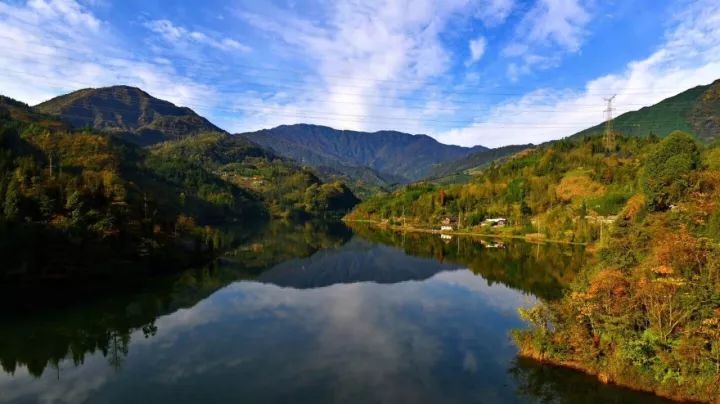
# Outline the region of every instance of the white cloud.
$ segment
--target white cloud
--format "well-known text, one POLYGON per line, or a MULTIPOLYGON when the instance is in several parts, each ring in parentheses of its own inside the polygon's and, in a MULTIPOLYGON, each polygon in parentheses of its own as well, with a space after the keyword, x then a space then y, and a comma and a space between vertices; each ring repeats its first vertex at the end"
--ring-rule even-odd
POLYGON ((487 43, 485 38, 482 36, 472 40, 469 42, 470 56, 470 62, 473 63, 478 61, 482 57, 485 52, 486 47, 487 43))
POLYGON ((181 27, 177 27, 168 20, 154 20, 144 23, 145 27, 156 33, 160 34, 165 40, 172 42, 178 41, 182 38, 187 35, 187 31, 181 27))
POLYGON ((482 20, 484 24, 491 27, 503 23, 510 14, 515 6, 515 0, 487 0, 481 2, 477 7, 476 15, 482 20))
MULTIPOLYGON (((279 112, 271 116, 261 112, 231 126, 236 130, 255 129, 264 122, 301 121, 311 121, 344 129, 373 130, 402 126, 406 130, 422 131, 425 127, 419 124, 416 117, 424 111, 404 109, 405 104, 397 98, 418 91, 425 91, 425 82, 440 77, 451 67, 452 56, 442 44, 440 34, 452 17, 471 10, 476 5, 467 0, 452 0, 441 2, 429 0, 380 0, 361 2, 353 0, 335 1, 322 24, 285 12, 273 12, 270 16, 238 11, 241 18, 255 28, 265 32, 270 38, 283 40, 288 60, 297 57, 311 63, 316 73, 316 77, 305 77, 315 85, 287 104, 276 98, 264 102, 278 102, 279 112), (296 110, 307 111, 322 111, 319 117, 291 117, 296 110)), ((431 95, 424 98, 428 113, 432 114, 439 99, 431 95)))
POLYGON ((227 51, 235 50, 243 52, 249 52, 251 48, 233 39, 229 38, 217 39, 199 31, 193 31, 183 27, 174 25, 172 22, 166 19, 148 21, 144 24, 146 28, 156 33, 160 34, 163 39, 175 45, 183 45, 188 43, 195 43, 209 46, 220 50, 227 51))
POLYGON ((52 20, 66 24, 71 28, 81 26, 88 28, 93 31, 97 31, 100 26, 101 22, 91 14, 85 11, 78 3, 73 0, 29 0, 27 4, 28 9, 35 13, 35 16, 28 14, 23 15, 28 20, 36 20, 40 19, 47 20, 52 20))
POLYGON ((532 142, 537 143, 566 136, 603 121, 603 97, 616 94, 617 114, 636 109, 641 105, 651 105, 686 89, 717 80, 720 74, 720 3, 709 0, 694 3, 681 12, 668 30, 663 44, 647 58, 630 62, 621 73, 597 78, 588 82, 582 90, 557 90, 543 89, 532 92, 518 99, 495 107, 485 119, 479 120, 473 125, 436 134, 436 138, 445 142, 464 145, 482 144, 492 146, 532 142))
POLYGON ((587 35, 586 26, 591 20, 591 15, 585 7, 577 0, 539 0, 527 13, 519 23, 515 30, 514 37, 504 48, 502 54, 507 57, 520 59, 519 61, 510 63, 508 67, 508 76, 513 81, 535 69, 544 69, 555 67, 559 62, 562 55, 579 51, 583 41, 587 35))
POLYGON ((60 94, 82 88, 126 84, 140 87, 154 95, 181 105, 191 106, 198 99, 212 100, 215 92, 210 87, 180 76, 171 64, 159 64, 153 61, 144 61, 136 54, 123 51, 114 33, 107 23, 97 18, 90 10, 74 0, 33 0, 23 4, 11 4, 0 2, 0 86, 3 94, 31 104, 35 104, 60 94))
POLYGON ((535 45, 557 45, 569 51, 576 51, 580 48, 583 38, 586 34, 584 27, 590 20, 590 15, 578 0, 540 0, 528 13, 519 24, 517 32, 518 38, 521 44, 526 46, 535 45))

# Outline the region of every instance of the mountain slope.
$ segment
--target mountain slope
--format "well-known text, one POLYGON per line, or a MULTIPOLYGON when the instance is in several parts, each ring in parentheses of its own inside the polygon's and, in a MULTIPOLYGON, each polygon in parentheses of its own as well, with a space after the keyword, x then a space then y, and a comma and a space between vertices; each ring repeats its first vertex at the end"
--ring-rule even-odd
POLYGON ((428 178, 440 178, 448 176, 468 170, 481 168, 492 162, 512 155, 526 149, 533 148, 531 143, 526 145, 511 145, 482 151, 470 154, 460 159, 445 162, 433 167, 428 174, 428 178))
POLYGON ((359 201, 342 182, 324 183, 313 173, 242 138, 222 132, 208 132, 163 142, 150 148, 123 141, 127 138, 90 129, 75 130, 55 116, 46 114, 9 98, 0 96, 0 256, 4 257, 0 270, 0 279, 37 279, 119 273, 130 268, 138 270, 159 270, 184 267, 206 259, 232 241, 233 236, 223 230, 231 223, 255 223, 273 216, 297 217, 326 216, 345 213, 359 201))
MULTIPOLYGON (((646 136, 652 134, 663 137, 676 130, 682 130, 693 134, 702 141, 711 141, 720 137, 720 80, 716 80, 712 84, 694 87, 660 102, 654 105, 620 115, 614 121, 615 130, 620 134, 627 136, 646 136)), ((605 130, 605 124, 602 123, 572 135, 572 137, 582 137, 600 134, 605 130)))
POLYGON ((125 86, 113 86, 103 88, 79 90, 65 95, 59 96, 35 106, 36 111, 56 116, 78 129, 88 127, 108 133, 118 134, 128 141, 142 145, 154 144, 162 141, 181 138, 203 132, 224 132, 189 108, 176 106, 169 102, 155 98, 138 88, 125 86))
POLYGON ((6 98, 0 98, 0 205, 0 256, 4 257, 0 271, 0 283, 5 279, 55 279, 77 275, 122 273, 185 267, 207 258, 213 250, 222 246, 219 231, 209 226, 222 221, 250 222, 267 216, 266 211, 256 196, 189 161, 160 161, 144 149, 113 136, 92 131, 71 131, 57 119, 37 112, 25 105, 6 98))
POLYGON ((97 89, 83 89, 52 99, 33 108, 34 114, 62 120, 75 129, 87 127, 141 146, 149 146, 148 162, 154 169, 182 182, 193 181, 186 174, 190 166, 202 169, 239 189, 251 191, 264 202, 274 216, 304 216, 328 213, 337 210, 344 212, 358 201, 352 192, 333 175, 324 176, 328 181, 321 180, 315 173, 302 169, 296 163, 273 152, 241 136, 233 136, 220 129, 188 108, 178 107, 166 101, 155 98, 138 88, 123 86, 115 86, 97 89))
POLYGON ((441 144, 431 137, 423 135, 412 135, 400 132, 386 131, 372 133, 338 130, 322 126, 299 124, 282 126, 241 135, 254 142, 272 149, 281 155, 292 158, 301 163, 316 167, 328 167, 347 174, 348 167, 368 167, 377 172, 381 178, 391 178, 400 182, 408 182, 420 179, 426 176, 434 165, 451 160, 461 158, 473 152, 488 150, 481 146, 470 148, 441 144))
POLYGON ((323 182, 314 172, 300 167, 293 161, 278 156, 273 153, 258 146, 243 137, 221 133, 204 133, 175 141, 164 142, 150 148, 151 155, 161 162, 190 162, 200 166, 231 184, 252 191, 261 198, 274 216, 304 217, 346 212, 359 202, 351 190, 339 181, 323 182))

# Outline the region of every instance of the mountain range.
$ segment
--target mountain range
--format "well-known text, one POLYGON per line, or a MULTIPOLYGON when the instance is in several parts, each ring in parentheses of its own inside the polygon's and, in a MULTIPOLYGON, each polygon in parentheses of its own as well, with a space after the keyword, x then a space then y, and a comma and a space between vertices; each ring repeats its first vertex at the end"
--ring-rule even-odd
MULTIPOLYGON (((368 132, 341 130, 310 124, 295 124, 238 134, 234 145, 242 143, 245 150, 251 154, 266 154, 291 160, 302 166, 309 166, 325 182, 340 180, 349 184, 354 191, 364 197, 382 189, 391 189, 394 185, 411 183, 428 178, 441 178, 483 167, 493 161, 510 156, 533 145, 514 145, 491 149, 482 146, 466 147, 442 144, 429 136, 390 131, 368 132)), ((83 89, 51 99, 32 108, 34 112, 57 117, 75 129, 90 128, 119 136, 126 140, 142 146, 151 146, 158 143, 178 140, 204 133, 227 133, 189 108, 176 106, 169 102, 153 97, 141 89, 125 86, 115 86, 95 89, 83 89)), ((646 136, 652 134, 662 137, 675 130, 686 130, 705 142, 717 139, 720 128, 720 80, 690 89, 651 106, 623 114, 614 119, 616 131, 626 136, 646 136)), ((569 137, 591 136, 604 132, 605 125, 601 123, 569 137)))
MULTIPOLYGON (((499 166, 511 171, 530 165, 543 172, 558 164, 553 152, 569 161, 562 142, 549 142, 556 147, 546 157, 547 146, 519 145, 493 149, 444 145, 427 136, 385 131, 373 133, 342 131, 316 125, 287 125, 258 132, 230 135, 193 111, 156 98, 137 88, 121 86, 80 90, 33 107, 6 97, 0 97, 0 225, 12 230, 0 233, 0 255, 7 258, 0 276, 56 276, 86 267, 96 257, 112 257, 116 266, 142 259, 150 267, 191 262, 221 246, 225 237, 213 225, 261 220, 271 217, 302 218, 344 215, 359 203, 358 195, 364 198, 384 189, 393 190, 395 185, 431 178, 435 183, 452 184, 458 179, 475 178, 475 169, 505 159, 499 166), (47 242, 36 243, 36 233, 48 237, 47 242), (28 266, 28 257, 42 257, 28 266)), ((671 130, 684 129, 707 143, 718 139, 720 84, 696 87, 647 108, 619 116, 615 123, 621 135, 617 146, 630 144, 627 136, 667 135, 671 130)), ((354 210, 372 215, 394 212, 424 193, 416 210, 433 206, 436 194, 434 184, 418 184, 391 194, 405 199, 388 198, 386 207, 380 194, 354 210)), ((537 183, 516 177, 508 195, 466 206, 492 207, 516 200, 537 183)), ((619 188, 602 198, 589 200, 587 205, 601 214, 615 213, 619 202, 631 197, 619 188)), ((578 181, 593 182, 586 174, 560 184, 569 190, 578 181)), ((479 221, 483 212, 462 212, 468 224, 479 221)), ((585 149, 603 150, 596 136, 583 143, 585 149)), ((573 136, 579 137, 601 132, 601 124, 573 136)), ((654 147, 658 139, 644 139, 641 143, 654 147)), ((627 177, 619 167, 606 172, 627 177)))
POLYGON ((367 167, 377 172, 379 177, 389 182, 407 183, 425 178, 435 165, 465 157, 474 153, 488 151, 487 147, 479 146, 470 148, 443 144, 426 135, 414 135, 394 131, 364 132, 340 130, 318 125, 296 124, 298 125, 285 125, 241 135, 260 145, 270 148, 281 155, 287 156, 301 163, 317 167, 327 167, 345 173, 349 167, 367 167))

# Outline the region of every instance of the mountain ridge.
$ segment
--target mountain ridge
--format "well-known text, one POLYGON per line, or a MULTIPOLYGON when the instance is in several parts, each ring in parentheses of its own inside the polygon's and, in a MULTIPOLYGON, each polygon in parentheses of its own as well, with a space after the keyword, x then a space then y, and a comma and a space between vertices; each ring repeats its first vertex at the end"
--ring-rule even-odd
MULTIPOLYGON (((614 118, 615 132, 625 136, 648 136, 652 134, 663 138, 675 130, 680 130, 690 133, 703 142, 709 142, 720 137, 720 78, 709 84, 696 86, 664 99, 658 103, 635 110, 624 113, 614 118)), ((602 133, 605 129, 605 121, 569 136, 570 138, 592 136, 602 133)))
POLYGON ((55 116, 70 124, 77 129, 88 127, 105 132, 118 135, 131 142, 144 146, 150 145, 169 140, 177 139, 203 132, 226 132, 189 108, 177 106, 171 102, 154 97, 140 88, 123 85, 82 89, 58 96, 34 106, 33 110, 55 116))
POLYGON ((262 146, 269 147, 279 154, 293 159, 303 164, 332 167, 342 172, 344 167, 366 166, 382 175, 394 177, 405 182, 410 182, 424 178, 434 165, 457 158, 463 157, 474 152, 489 150, 483 146, 477 146, 470 148, 453 145, 444 145, 428 135, 416 135, 395 131, 366 132, 334 129, 326 126, 307 124, 295 124, 239 134, 262 146))
MULTIPOLYGON (((444 144, 425 134, 411 134, 393 130, 369 132, 342 130, 317 124, 298 123, 234 135, 272 154, 294 161, 301 166, 310 166, 325 181, 341 180, 350 184, 355 192, 367 196, 381 190, 389 190, 398 185, 429 179, 443 178, 481 168, 490 162, 510 156, 532 145, 512 145, 491 149, 482 146, 466 147, 444 144)), ((154 97, 140 88, 122 85, 106 87, 82 89, 50 99, 27 110, 40 115, 34 118, 55 117, 77 129, 88 127, 119 136, 128 141, 144 146, 151 146, 163 142, 176 140, 209 132, 231 135, 188 107, 182 107, 154 97)), ((623 136, 648 136, 653 134, 663 137, 674 130, 684 130, 707 142, 717 138, 720 127, 720 79, 712 83, 691 88, 653 105, 625 113, 615 118, 616 133, 623 136)), ((569 136, 569 138, 591 136, 603 133, 605 126, 603 122, 569 136)))

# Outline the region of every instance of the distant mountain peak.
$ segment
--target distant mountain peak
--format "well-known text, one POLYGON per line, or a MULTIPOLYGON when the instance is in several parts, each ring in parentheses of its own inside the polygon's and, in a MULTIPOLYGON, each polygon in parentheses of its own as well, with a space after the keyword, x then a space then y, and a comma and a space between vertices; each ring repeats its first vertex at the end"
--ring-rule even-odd
POLYGON ((164 141, 182 138, 204 132, 225 132, 189 108, 177 106, 170 102, 156 98, 140 88, 124 85, 97 88, 86 88, 53 98, 36 106, 34 110, 56 116, 76 128, 90 127, 97 130, 119 135, 132 142, 144 145, 149 145, 164 141))
POLYGON ((328 167, 346 174, 351 177, 357 173, 356 167, 367 167, 378 173, 380 177, 393 178, 403 182, 411 182, 422 178, 428 174, 433 166, 448 161, 465 157, 471 153, 488 149, 481 146, 470 148, 443 144, 431 137, 423 134, 417 135, 388 130, 368 132, 335 129, 330 127, 310 124, 294 124, 275 127, 241 135, 260 145, 273 149, 276 153, 315 167, 328 167))

